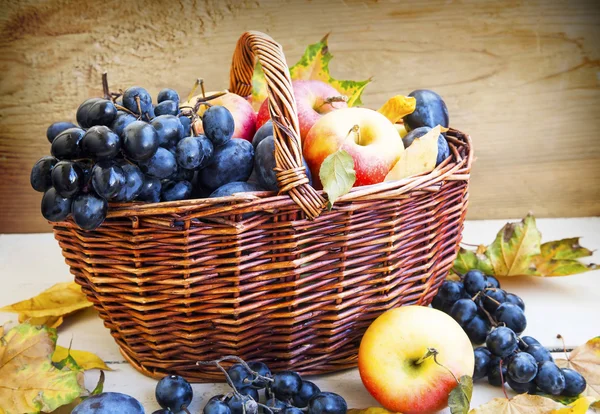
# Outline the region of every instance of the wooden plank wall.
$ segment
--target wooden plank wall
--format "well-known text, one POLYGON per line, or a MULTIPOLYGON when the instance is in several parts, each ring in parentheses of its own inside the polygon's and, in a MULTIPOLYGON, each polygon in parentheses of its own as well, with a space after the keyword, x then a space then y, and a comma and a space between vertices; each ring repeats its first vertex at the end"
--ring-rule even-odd
POLYGON ((108 70, 113 88, 142 84, 154 94, 167 85, 186 95, 196 77, 203 77, 211 90, 227 88, 229 63, 236 40, 244 30, 253 29, 268 32, 283 45, 290 63, 295 62, 306 46, 331 31, 332 71, 337 78, 374 78, 363 99, 366 106, 377 107, 393 94, 431 87, 444 96, 450 110, 452 125, 473 135, 477 157, 473 172, 469 218, 523 217, 529 210, 546 217, 600 215, 600 2, 594 1, 430 1, 286 0, 236 1, 232 0, 126 1, 2 0, 0 20, 0 232, 42 232, 51 230, 38 211, 41 195, 30 189, 28 182, 30 168, 37 159, 49 151, 44 129, 55 120, 73 120, 78 104, 89 96, 100 96, 100 74, 108 70))

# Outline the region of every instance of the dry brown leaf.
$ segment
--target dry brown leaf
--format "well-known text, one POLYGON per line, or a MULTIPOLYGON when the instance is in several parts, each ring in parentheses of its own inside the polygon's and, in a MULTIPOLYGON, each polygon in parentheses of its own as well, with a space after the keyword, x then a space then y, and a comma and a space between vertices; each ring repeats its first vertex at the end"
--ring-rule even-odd
POLYGON ((73 282, 63 282, 55 285, 35 297, 1 308, 0 311, 5 312, 19 313, 19 321, 30 320, 34 323, 46 320, 53 324, 59 323, 58 319, 48 318, 53 317, 57 318, 74 312, 78 310, 92 306, 81 291, 81 287, 73 282), (41 318, 36 321, 33 318, 41 318))
POLYGON ((387 175, 384 181, 396 181, 414 175, 432 171, 435 167, 437 156, 437 143, 440 132, 439 125, 421 137, 415 139, 409 147, 404 150, 399 160, 387 175))
POLYGON ((580 373, 586 379, 587 387, 581 396, 588 396, 600 401, 600 336, 588 340, 585 344, 574 349, 570 354, 568 360, 564 359, 556 359, 556 364, 562 368, 570 368, 580 373))
POLYGON ((520 394, 511 399, 501 398, 496 398, 470 411, 469 414, 550 414, 557 409, 564 408, 563 405, 548 398, 536 395, 520 394))

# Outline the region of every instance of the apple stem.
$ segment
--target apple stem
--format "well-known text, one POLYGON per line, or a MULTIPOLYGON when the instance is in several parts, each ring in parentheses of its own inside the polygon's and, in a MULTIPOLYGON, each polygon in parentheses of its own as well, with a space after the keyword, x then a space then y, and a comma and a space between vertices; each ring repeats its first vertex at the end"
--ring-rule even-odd
POLYGON ((425 361, 427 359, 433 356, 435 361, 435 357, 438 353, 438 351, 434 348, 427 348, 427 352, 420 358, 415 362, 415 365, 419 365, 425 361))
POLYGON ((194 85, 189 93, 187 98, 186 101, 187 101, 191 100, 194 95, 195 92, 200 84, 200 78, 197 78, 194 84, 194 85))
POLYGON ((361 140, 360 133, 360 126, 357 124, 355 124, 349 131, 347 135, 347 137, 351 135, 350 134, 354 132, 356 134, 357 138, 357 144, 361 146, 360 141, 361 140))
POLYGON ((502 389, 506 399, 509 399, 508 395, 507 395, 505 386, 505 382, 502 370, 503 360, 501 359, 499 363, 499 366, 500 370, 499 370, 502 383, 502 389))
POLYGON ((561 334, 557 334, 557 338, 561 340, 563 345, 563 351, 565 354, 565 358, 566 356, 567 361, 570 361, 569 355, 567 352, 566 344, 564 338, 561 334))
POLYGON ((332 105, 333 107, 333 103, 340 102, 346 102, 348 101, 348 97, 344 95, 340 95, 336 96, 331 96, 325 99, 322 104, 315 109, 320 110, 323 106, 328 105, 332 105))

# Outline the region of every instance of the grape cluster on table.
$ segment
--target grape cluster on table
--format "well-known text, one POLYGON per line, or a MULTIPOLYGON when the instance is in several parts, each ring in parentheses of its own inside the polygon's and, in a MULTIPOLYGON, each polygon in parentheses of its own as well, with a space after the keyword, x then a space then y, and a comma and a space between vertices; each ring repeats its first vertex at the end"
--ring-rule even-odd
POLYGON ((493 276, 487 276, 479 270, 470 270, 458 281, 445 280, 431 303, 433 307, 450 315, 459 323, 474 345, 486 344, 474 349, 475 364, 473 380, 486 378, 490 384, 496 386, 503 386, 505 382, 516 392, 533 394, 539 392, 556 396, 575 397, 582 393, 586 387, 586 381, 579 373, 571 369, 558 367, 554 362, 550 352, 531 336, 521 336, 527 325, 524 302, 520 297, 501 289, 499 281, 493 276))
MULTIPOLYGON (((47 137, 51 144, 51 156, 46 156, 37 161, 31 172, 30 181, 35 190, 44 193, 41 205, 42 214, 48 221, 60 222, 71 216, 78 226, 90 231, 101 225, 107 214, 109 202, 148 202, 173 201, 186 199, 225 196, 236 192, 264 190, 265 186, 248 181, 254 167, 255 146, 243 139, 233 137, 235 124, 232 114, 225 106, 209 105, 202 117, 203 134, 195 135, 192 122, 197 116, 192 108, 180 109, 178 93, 170 88, 161 90, 154 106, 151 95, 142 87, 130 87, 120 97, 87 99, 79 107, 76 115, 77 125, 70 122, 56 122, 47 129, 47 137)), ((272 123, 268 124, 259 138, 272 137, 272 123)), ((267 158, 275 158, 272 151, 267 158)))

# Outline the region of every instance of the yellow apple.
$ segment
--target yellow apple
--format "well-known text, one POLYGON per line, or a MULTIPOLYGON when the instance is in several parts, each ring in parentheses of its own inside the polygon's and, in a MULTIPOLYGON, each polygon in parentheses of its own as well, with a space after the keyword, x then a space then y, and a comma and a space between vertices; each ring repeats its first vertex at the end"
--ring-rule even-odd
POLYGON ((433 308, 417 306, 404 306, 387 311, 381 315, 368 328, 361 341, 358 360, 361 379, 366 388, 381 405, 390 411, 411 414, 433 413, 447 406, 449 392, 457 386, 455 378, 459 378, 463 375, 473 375, 474 357, 471 342, 463 330, 453 318, 446 314, 433 308), (438 355, 426 357, 429 349, 434 349, 438 355))
POLYGON ((303 143, 303 155, 310 169, 314 181, 317 188, 321 188, 319 173, 321 165, 326 157, 341 148, 348 152, 353 159, 356 176, 355 186, 359 186, 378 183, 382 182, 388 173, 398 160, 404 149, 402 141, 394 125, 385 116, 378 112, 370 109, 353 107, 337 109, 324 115, 312 126, 303 143))

